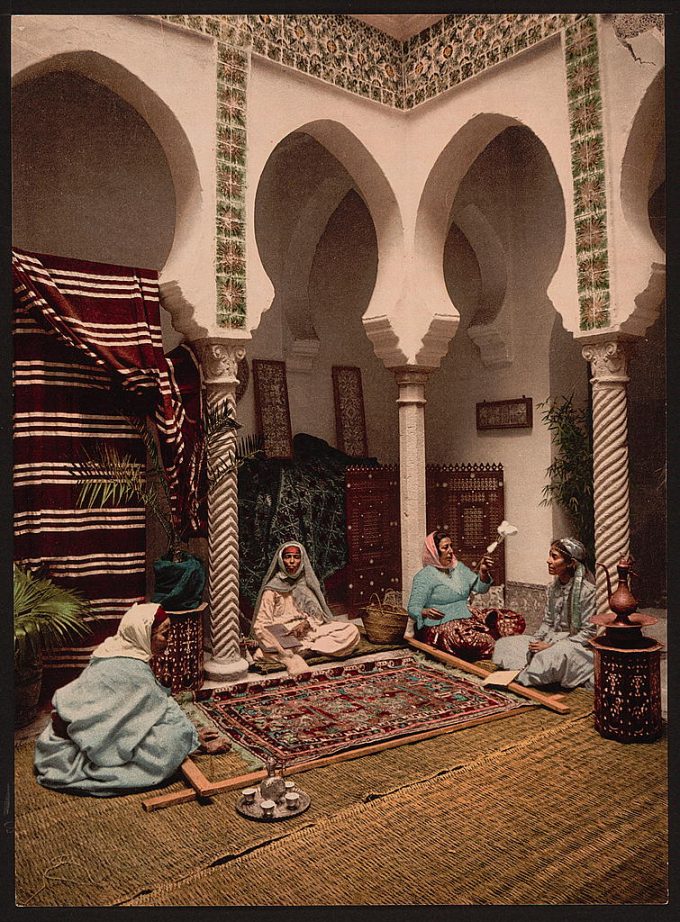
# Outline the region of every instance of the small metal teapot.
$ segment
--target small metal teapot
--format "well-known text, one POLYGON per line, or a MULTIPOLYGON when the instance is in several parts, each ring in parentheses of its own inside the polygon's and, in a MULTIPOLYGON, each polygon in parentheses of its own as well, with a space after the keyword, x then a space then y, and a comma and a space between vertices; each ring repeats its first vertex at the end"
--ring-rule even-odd
POLYGON ((597 566, 605 571, 607 583, 608 603, 611 610, 616 614, 618 619, 624 622, 628 622, 628 616, 637 611, 638 600, 633 595, 630 588, 629 577, 636 574, 632 571, 633 557, 622 555, 617 564, 618 584, 616 590, 612 592, 610 575, 607 566, 598 562, 597 566))
POLYGON ((260 785, 260 792, 263 799, 267 800, 271 800, 277 803, 282 799, 286 791, 285 782, 281 774, 277 772, 277 764, 274 758, 270 757, 266 759, 267 775, 260 785))

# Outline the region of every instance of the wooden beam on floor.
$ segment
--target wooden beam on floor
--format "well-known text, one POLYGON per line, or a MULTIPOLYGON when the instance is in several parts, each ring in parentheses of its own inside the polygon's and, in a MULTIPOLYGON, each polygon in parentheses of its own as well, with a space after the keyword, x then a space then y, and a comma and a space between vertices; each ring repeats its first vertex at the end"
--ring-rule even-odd
MULTIPOLYGON (((161 795, 143 800, 142 805, 145 811, 151 812, 194 800, 200 797, 209 797, 232 790, 251 786, 260 782, 266 777, 267 773, 264 769, 220 781, 211 782, 205 777, 196 764, 188 757, 180 768, 191 785, 192 789, 161 795)), ((359 758, 386 750, 433 738, 494 720, 511 717, 522 713, 522 707, 514 710, 475 719, 461 725, 442 727, 349 750, 290 766, 286 771, 286 776, 296 775, 314 769, 359 758)))
MULTIPOLYGON (((410 646, 421 651, 438 660, 468 673, 486 678, 492 673, 488 670, 419 641, 409 637, 408 642, 410 646)), ((570 707, 562 702, 563 695, 541 692, 534 688, 529 688, 514 681, 503 687, 518 695, 522 696, 562 715, 570 714, 570 707)))

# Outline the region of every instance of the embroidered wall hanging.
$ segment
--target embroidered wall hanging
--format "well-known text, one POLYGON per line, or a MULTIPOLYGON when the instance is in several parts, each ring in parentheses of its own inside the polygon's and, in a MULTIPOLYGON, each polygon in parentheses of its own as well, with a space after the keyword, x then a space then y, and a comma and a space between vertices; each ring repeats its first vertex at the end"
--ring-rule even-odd
POLYGON ((265 454, 269 458, 291 458, 293 453, 292 448, 292 436, 286 377, 286 367, 284 362, 278 361, 253 359, 252 365, 258 432, 262 435, 265 454))
POLYGON ((352 366, 333 366, 332 371, 334 394, 337 442, 338 449, 353 457, 365 457, 368 452, 361 373, 361 368, 352 366))

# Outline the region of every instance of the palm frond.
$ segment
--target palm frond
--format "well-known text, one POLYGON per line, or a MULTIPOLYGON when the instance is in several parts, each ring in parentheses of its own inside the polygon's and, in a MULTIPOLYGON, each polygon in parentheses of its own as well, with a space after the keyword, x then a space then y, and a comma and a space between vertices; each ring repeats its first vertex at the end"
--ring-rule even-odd
POLYGON ((147 477, 144 466, 131 457, 105 442, 98 444, 86 454, 84 460, 73 463, 74 477, 81 485, 77 501, 80 507, 93 508, 102 508, 112 505, 121 505, 127 502, 136 502, 146 507, 160 523, 170 544, 176 539, 175 528, 169 510, 170 506, 166 479, 163 474, 154 439, 143 427, 154 447, 150 452, 152 465, 155 457, 160 470, 151 471, 157 475, 151 479, 147 477), (162 494, 158 489, 158 483, 162 484, 162 494))
POLYGON ((89 604, 78 592, 59 586, 50 579, 38 577, 15 564, 13 568, 14 646, 15 662, 19 666, 37 658, 41 649, 50 649, 75 636, 83 636, 91 631, 83 619, 89 610, 89 604))
POLYGON ((249 458, 257 456, 259 453, 264 451, 264 439, 263 435, 259 433, 255 433, 240 437, 237 442, 236 451, 236 458, 239 460, 245 460, 249 458))
POLYGON ((140 500, 144 498, 146 486, 143 466, 129 455, 123 454, 106 442, 98 443, 85 455, 84 460, 74 462, 73 469, 75 477, 81 486, 78 497, 78 505, 89 509, 102 507, 108 505, 119 505, 134 499, 140 500))
POLYGON ((204 425, 204 432, 207 439, 214 437, 224 432, 236 430, 242 428, 241 424, 236 421, 233 415, 232 407, 229 401, 225 400, 208 407, 205 412, 204 425))

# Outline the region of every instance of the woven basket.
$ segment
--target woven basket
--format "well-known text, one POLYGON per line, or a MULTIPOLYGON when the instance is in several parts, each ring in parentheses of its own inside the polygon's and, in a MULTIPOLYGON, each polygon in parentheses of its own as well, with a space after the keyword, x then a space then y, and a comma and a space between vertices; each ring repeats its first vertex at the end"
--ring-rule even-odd
POLYGON ((408 620, 407 613, 400 604, 400 594, 392 590, 387 590, 381 603, 377 594, 372 595, 369 604, 364 607, 364 614, 362 618, 367 638, 373 643, 394 643, 402 640, 408 620))

